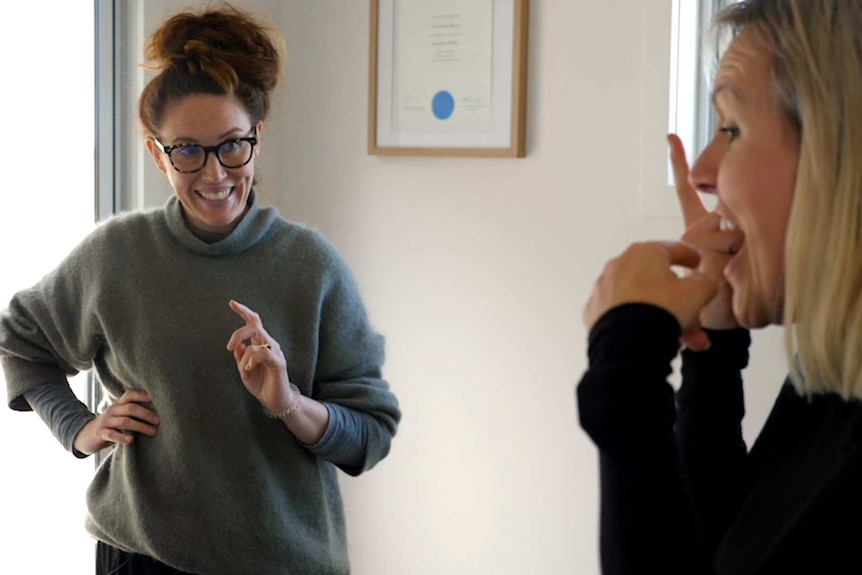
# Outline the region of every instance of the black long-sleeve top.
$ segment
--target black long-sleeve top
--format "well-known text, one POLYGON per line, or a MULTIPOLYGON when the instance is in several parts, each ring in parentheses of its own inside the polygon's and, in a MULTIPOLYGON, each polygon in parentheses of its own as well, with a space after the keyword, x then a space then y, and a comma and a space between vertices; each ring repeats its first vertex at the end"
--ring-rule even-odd
POLYGON ((599 449, 601 485, 600 545, 603 574, 810 574, 862 573, 862 403, 833 395, 800 396, 788 380, 784 385, 751 451, 747 451, 740 428, 745 409, 741 372, 747 365, 750 336, 745 329, 709 333, 712 346, 705 352, 682 351, 682 385, 676 394, 668 381, 681 330, 672 314, 646 304, 628 304, 609 311, 594 325, 589 338, 589 367, 577 388, 580 422, 599 449))

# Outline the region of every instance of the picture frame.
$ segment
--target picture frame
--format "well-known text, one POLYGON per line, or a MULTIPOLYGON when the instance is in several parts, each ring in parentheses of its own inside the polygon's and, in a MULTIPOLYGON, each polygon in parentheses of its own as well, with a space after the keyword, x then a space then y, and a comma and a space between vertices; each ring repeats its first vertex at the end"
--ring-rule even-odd
POLYGON ((525 157, 529 11, 529 0, 370 0, 370 32, 368 150, 369 155, 402 156, 525 157))

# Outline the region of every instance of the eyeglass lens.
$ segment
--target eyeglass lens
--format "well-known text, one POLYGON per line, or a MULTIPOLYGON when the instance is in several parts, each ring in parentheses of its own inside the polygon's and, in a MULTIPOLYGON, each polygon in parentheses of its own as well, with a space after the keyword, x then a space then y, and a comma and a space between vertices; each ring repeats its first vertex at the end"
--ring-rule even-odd
MULTIPOLYGON (((250 159, 253 147, 250 142, 241 140, 231 140, 221 144, 218 148, 217 153, 218 160, 225 168, 236 168, 245 165, 250 159)), ((174 166, 181 171, 194 171, 203 167, 206 161, 207 151, 201 146, 196 144, 180 145, 171 151, 170 158, 174 166)))

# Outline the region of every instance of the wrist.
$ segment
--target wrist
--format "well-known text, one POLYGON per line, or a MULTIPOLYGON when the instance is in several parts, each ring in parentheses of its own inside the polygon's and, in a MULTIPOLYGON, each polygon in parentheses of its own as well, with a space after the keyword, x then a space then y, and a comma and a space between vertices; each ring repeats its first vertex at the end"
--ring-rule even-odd
POLYGON ((96 416, 85 423, 77 433, 72 443, 72 451, 77 452, 85 456, 91 455, 108 446, 110 444, 100 439, 92 429, 96 424, 96 416))
POLYGON ((286 408, 284 405, 281 409, 271 409, 262 403, 261 405, 265 415, 269 418, 282 420, 299 410, 301 393, 297 386, 293 382, 288 383, 290 393, 286 408))

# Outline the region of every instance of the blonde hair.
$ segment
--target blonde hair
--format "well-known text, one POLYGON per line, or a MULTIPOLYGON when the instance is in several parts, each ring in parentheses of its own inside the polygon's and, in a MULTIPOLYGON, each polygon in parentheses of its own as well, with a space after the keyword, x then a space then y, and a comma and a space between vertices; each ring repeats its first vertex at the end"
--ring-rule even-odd
POLYGON ((862 34, 862 3, 858 0, 749 0, 732 6, 717 15, 713 25, 736 34, 744 27, 754 27, 773 52, 773 78, 777 98, 800 133, 800 158, 786 241, 784 310, 783 317, 791 376, 800 393, 838 393, 846 399, 862 399, 862 34))

